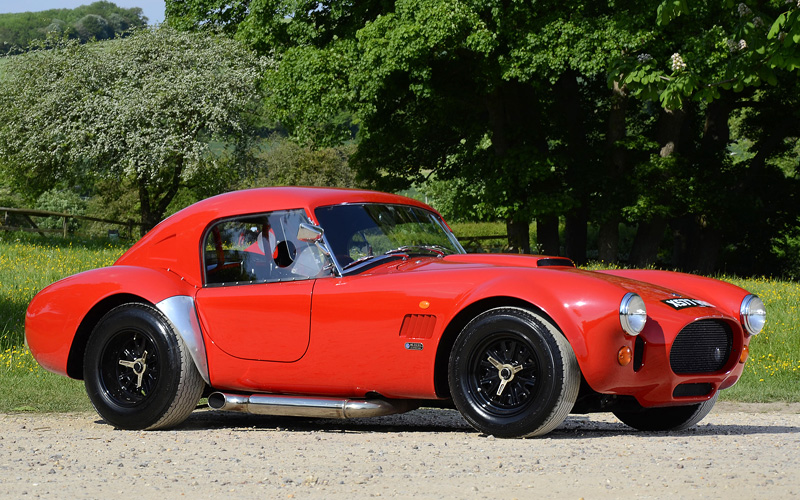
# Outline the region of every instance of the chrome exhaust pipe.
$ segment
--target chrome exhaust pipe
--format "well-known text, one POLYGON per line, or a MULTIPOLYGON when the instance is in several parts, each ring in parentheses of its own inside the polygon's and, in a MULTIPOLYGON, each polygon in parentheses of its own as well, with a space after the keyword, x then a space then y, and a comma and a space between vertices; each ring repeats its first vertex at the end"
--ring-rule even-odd
POLYGON ((233 411, 263 415, 345 419, 349 418, 372 417, 406 412, 417 408, 416 402, 412 400, 356 399, 344 399, 325 397, 294 396, 263 394, 243 395, 218 392, 214 392, 208 396, 208 406, 214 410, 233 411))

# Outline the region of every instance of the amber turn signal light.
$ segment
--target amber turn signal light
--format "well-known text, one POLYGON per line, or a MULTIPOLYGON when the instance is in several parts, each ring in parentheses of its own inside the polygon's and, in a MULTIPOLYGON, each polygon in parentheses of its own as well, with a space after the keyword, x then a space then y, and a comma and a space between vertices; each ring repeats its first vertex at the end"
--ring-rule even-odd
POLYGON ((741 363, 745 363, 748 358, 749 354, 749 345, 744 345, 740 356, 739 362, 741 363))
POLYGON ((618 361, 621 366, 626 366, 631 362, 632 358, 632 350, 626 346, 621 348, 618 352, 618 361))

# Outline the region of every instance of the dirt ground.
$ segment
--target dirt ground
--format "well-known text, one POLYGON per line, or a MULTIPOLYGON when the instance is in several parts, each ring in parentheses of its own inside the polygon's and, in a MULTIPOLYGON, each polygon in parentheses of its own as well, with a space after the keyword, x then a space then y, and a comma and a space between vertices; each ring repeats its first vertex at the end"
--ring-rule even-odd
POLYGON ((570 416, 558 429, 541 439, 499 440, 473 431, 455 411, 424 409, 401 415, 348 421, 279 418, 197 410, 183 426, 170 431, 138 432, 116 430, 91 413, 49 415, 0 413, 0 498, 120 498, 135 494, 135 498, 305 498, 346 499, 372 497, 429 498, 683 498, 795 498, 800 496, 800 404, 720 404, 697 427, 679 433, 642 433, 627 428, 609 414, 570 416))

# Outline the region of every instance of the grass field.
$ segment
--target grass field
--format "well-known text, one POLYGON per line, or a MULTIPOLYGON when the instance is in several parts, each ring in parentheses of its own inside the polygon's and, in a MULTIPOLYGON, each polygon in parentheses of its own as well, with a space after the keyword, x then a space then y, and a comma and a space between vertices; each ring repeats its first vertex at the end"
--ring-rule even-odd
MULTIPOLYGON (((37 365, 23 345, 25 309, 35 293, 58 279, 85 270, 112 264, 127 248, 124 244, 112 244, 103 240, 46 239, 36 235, 0 233, 0 395, 0 412, 17 411, 55 412, 89 410, 91 406, 80 382, 46 372, 37 365)), ((749 402, 782 401, 800 402, 800 283, 763 279, 742 279, 722 276, 718 278, 735 283, 759 295, 768 308, 768 320, 764 331, 751 341, 751 354, 743 376, 737 385, 721 393, 723 399, 749 402)), ((496 228, 490 226, 482 231, 491 235, 496 228)))
POLYGON ((24 346, 24 325, 25 311, 29 302, 39 290, 63 277, 93 268, 110 265, 125 251, 126 246, 102 241, 54 238, 43 238, 38 235, 10 233, 0 233, 0 395, 0 411, 41 411, 48 412, 90 410, 91 406, 83 390, 82 382, 53 374, 41 369, 24 346))

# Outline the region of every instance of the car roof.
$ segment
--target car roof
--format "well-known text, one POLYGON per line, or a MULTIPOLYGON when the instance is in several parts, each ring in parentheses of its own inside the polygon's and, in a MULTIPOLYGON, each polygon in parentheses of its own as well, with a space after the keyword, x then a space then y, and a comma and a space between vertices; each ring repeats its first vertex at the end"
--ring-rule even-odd
POLYGON ((230 217, 290 209, 304 209, 313 222, 318 222, 313 212, 317 207, 353 203, 379 203, 412 205, 434 211, 431 207, 419 201, 399 195, 359 189, 310 187, 264 187, 230 192, 207 198, 181 210, 158 224, 123 255, 115 264, 168 269, 175 272, 196 286, 201 286, 201 266, 200 259, 203 234, 211 222, 230 217))

